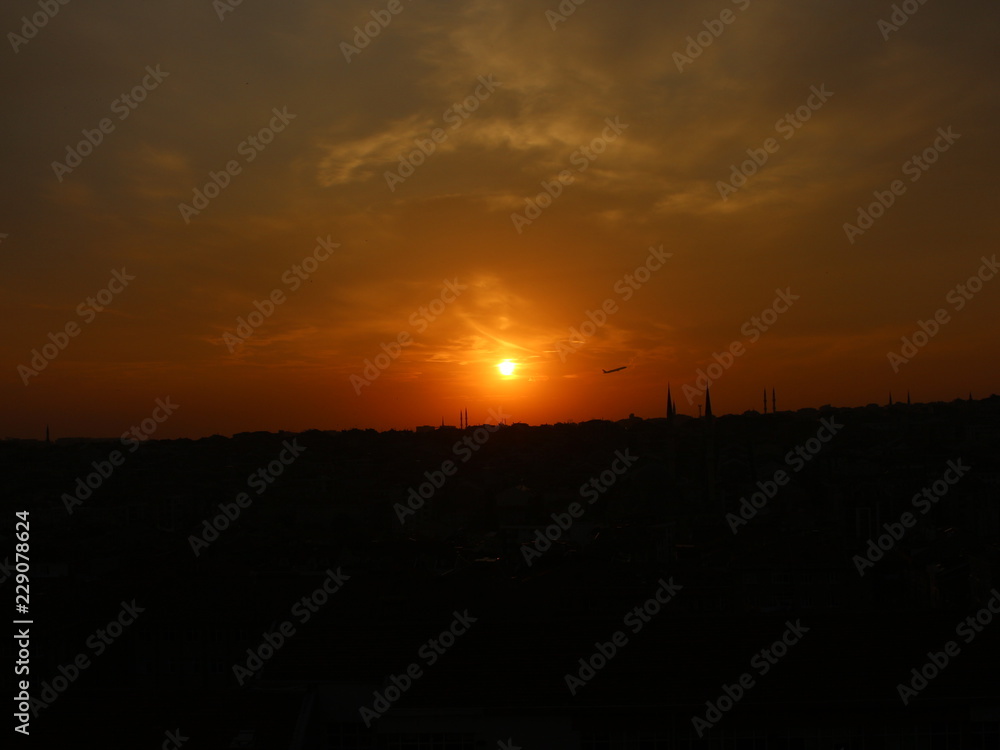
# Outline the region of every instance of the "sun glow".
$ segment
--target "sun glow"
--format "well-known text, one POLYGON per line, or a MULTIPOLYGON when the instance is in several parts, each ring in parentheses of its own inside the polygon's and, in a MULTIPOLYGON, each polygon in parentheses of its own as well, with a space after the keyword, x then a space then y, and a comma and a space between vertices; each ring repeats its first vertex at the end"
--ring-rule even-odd
POLYGON ((505 376, 511 376, 514 372, 516 368, 516 363, 512 362, 509 360, 505 360, 497 365, 498 368, 501 374, 505 376))

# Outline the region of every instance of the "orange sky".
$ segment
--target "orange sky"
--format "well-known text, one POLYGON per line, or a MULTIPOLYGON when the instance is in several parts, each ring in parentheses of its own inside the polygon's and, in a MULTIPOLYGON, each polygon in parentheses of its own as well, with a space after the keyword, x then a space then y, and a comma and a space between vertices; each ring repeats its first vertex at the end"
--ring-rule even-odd
POLYGON ((462 407, 479 423, 495 408, 528 423, 663 416, 668 380, 682 413, 698 414, 682 391, 734 343, 745 347, 711 387, 717 413, 759 408, 762 388, 777 388, 779 408, 884 402, 889 394, 926 401, 997 392, 1000 279, 989 279, 959 308, 955 291, 998 250, 994 205, 997 157, 997 4, 978 0, 925 4, 896 31, 877 23, 892 16, 891 4, 794 2, 584 3, 562 22, 546 15, 558 2, 402 2, 386 17, 387 3, 243 3, 221 18, 211 2, 161 6, 107 1, 66 5, 30 38, 21 28, 38 5, 18 1, 0 15, 7 40, 0 83, 5 101, 0 251, 5 327, 1 436, 24 437, 119 434, 152 414, 158 397, 178 404, 156 438, 284 429, 402 428, 457 421, 462 407), (949 318, 912 360, 894 369, 887 355, 941 308, 949 318), (892 204, 863 234, 849 237, 843 226, 899 180, 892 204), (369 386, 350 380, 402 333, 412 338, 369 386), (282 300, 242 344, 226 336, 276 289, 282 300), (570 352, 559 345, 608 299, 615 310, 570 352), (778 289, 799 296, 759 337, 751 320, 773 305, 778 289), (738 190, 719 189, 749 151, 763 162, 738 190), (86 307, 121 269, 133 278, 99 311, 86 307), (392 19, 363 48, 347 49, 372 13, 392 19), (192 203, 212 173, 227 186, 205 203, 192 203), (524 212, 546 182, 557 196, 538 214, 524 212), (66 161, 87 130, 99 143, 77 162, 66 161), (55 339, 45 368, 27 376, 34 354, 55 339), (645 266, 642 284, 626 281, 659 248, 668 257, 645 266), (696 57, 687 37, 707 36, 722 29, 696 57), (495 366, 506 358, 520 364, 508 379, 495 366), (910 162, 927 149, 933 165, 910 162), (313 273, 294 275, 306 257, 313 273))

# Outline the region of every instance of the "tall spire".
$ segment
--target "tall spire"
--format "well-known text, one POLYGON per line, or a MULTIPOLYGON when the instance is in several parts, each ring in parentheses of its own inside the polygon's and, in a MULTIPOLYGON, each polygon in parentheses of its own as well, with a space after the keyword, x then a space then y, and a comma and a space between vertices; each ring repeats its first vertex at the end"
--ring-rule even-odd
POLYGON ((776 413, 775 390, 772 386, 771 402, 772 412, 772 413, 776 413))
POLYGON ((667 418, 672 421, 675 414, 675 407, 672 400, 671 389, 669 382, 668 382, 667 405, 667 418))
POLYGON ((889 395, 889 399, 888 406, 892 408, 893 404, 892 394, 890 390, 889 395))
POLYGON ((710 418, 713 416, 712 412, 710 392, 710 388, 706 388, 705 414, 705 418, 710 418))
POLYGON ((911 404, 910 393, 908 389, 907 394, 907 406, 910 406, 911 404))

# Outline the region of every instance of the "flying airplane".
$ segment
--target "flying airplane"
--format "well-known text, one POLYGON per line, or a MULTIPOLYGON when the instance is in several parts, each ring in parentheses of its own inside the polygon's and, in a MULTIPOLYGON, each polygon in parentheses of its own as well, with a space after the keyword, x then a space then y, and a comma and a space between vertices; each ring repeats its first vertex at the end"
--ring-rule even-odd
POLYGON ((610 370, 602 370, 603 374, 608 374, 620 371, 625 369, 629 366, 623 366, 610 370))

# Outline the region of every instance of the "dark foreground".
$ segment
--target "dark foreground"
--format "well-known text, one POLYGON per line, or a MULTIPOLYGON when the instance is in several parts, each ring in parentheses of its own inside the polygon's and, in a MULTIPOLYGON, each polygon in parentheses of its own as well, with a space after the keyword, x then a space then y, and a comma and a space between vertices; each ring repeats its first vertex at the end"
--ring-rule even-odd
POLYGON ((789 748, 1000 748, 1000 397, 980 401, 730 417, 447 429, 428 432, 259 434, 126 445, 112 441, 1 442, 5 518, 2 589, 13 604, 19 583, 30 589, 24 624, 14 624, 12 704, 18 713, 19 680, 29 679, 27 714, 10 719, 40 747, 205 748, 789 748), (17 543, 29 560, 27 578, 17 581, 17 543), (16 527, 15 511, 27 511, 28 527, 16 527))

